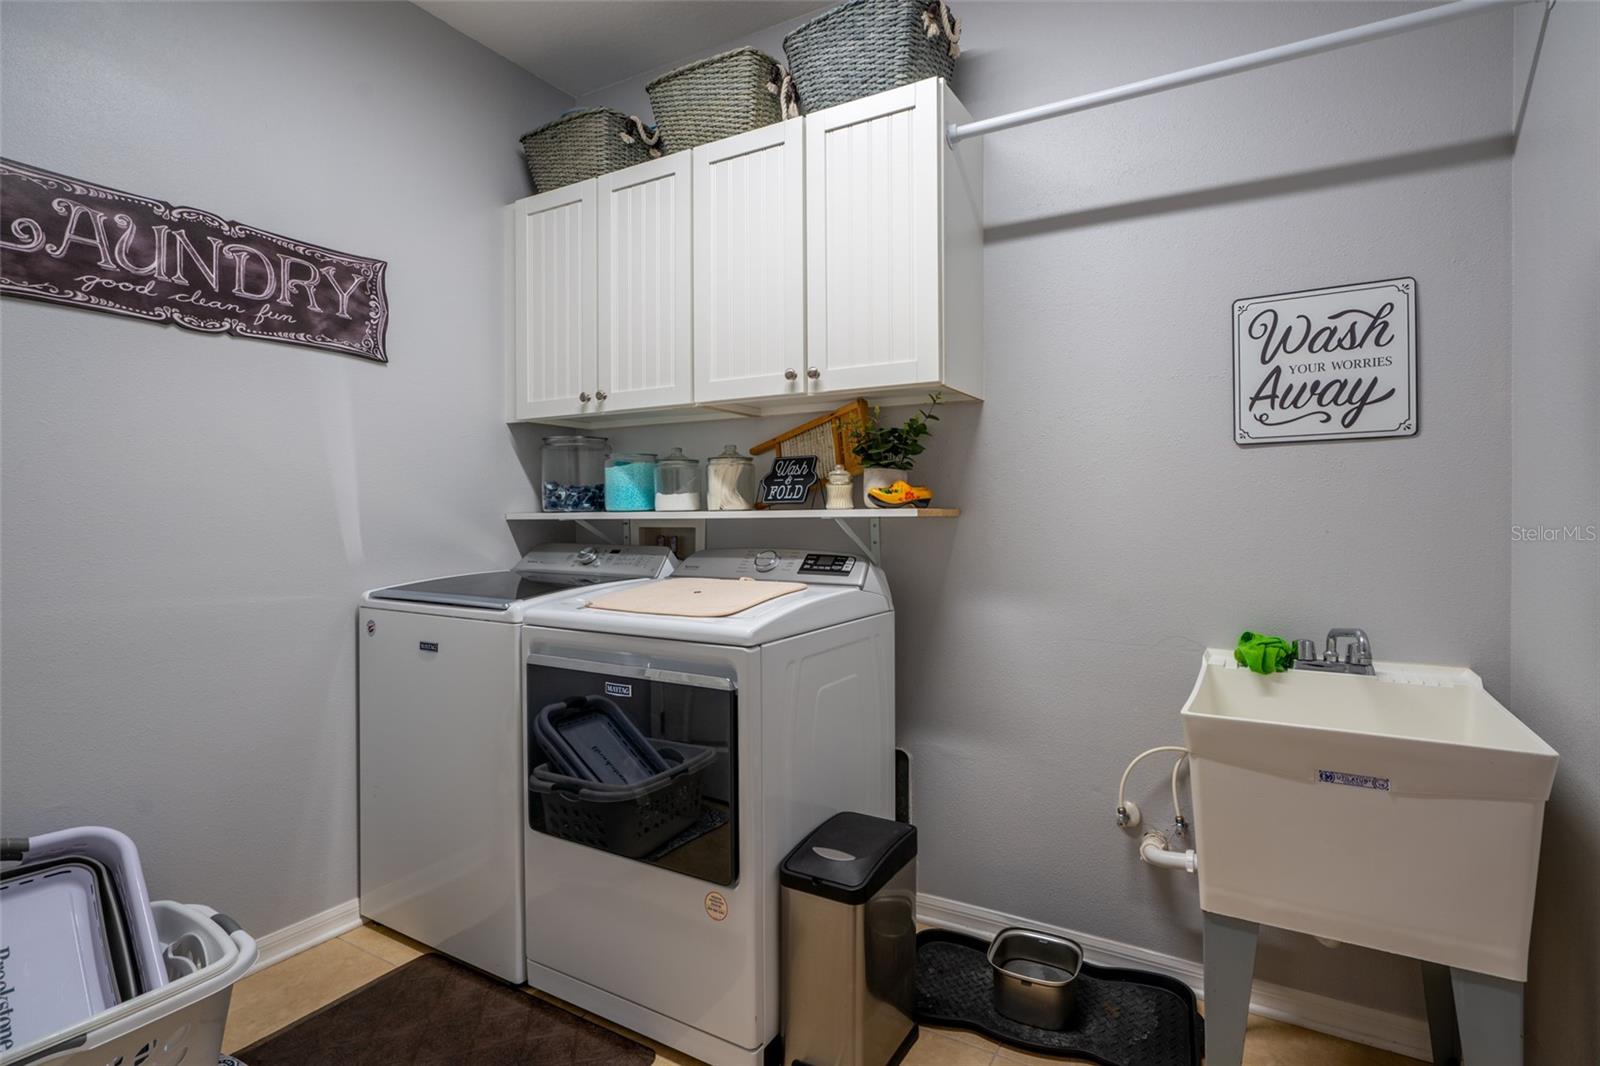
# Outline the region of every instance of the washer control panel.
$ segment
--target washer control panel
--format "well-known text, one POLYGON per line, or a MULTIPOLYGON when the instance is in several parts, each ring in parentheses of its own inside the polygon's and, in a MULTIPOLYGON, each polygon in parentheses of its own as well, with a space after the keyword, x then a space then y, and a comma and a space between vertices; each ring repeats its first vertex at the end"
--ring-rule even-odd
POLYGON ((751 548, 747 549, 712 549, 696 553, 677 567, 676 576, 731 579, 746 578, 761 580, 801 581, 810 584, 864 587, 871 567, 867 561, 856 556, 789 549, 751 548))
POLYGON ((857 562, 854 556, 807 553, 798 569, 799 574, 849 574, 857 562))

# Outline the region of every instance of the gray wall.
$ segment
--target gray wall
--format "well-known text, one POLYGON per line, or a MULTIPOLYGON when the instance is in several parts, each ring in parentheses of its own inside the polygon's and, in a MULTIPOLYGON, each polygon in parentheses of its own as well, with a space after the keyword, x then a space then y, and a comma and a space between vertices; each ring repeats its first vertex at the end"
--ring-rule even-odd
MULTIPOLYGON (((1530 1063, 1600 1063, 1600 1017, 1594 1009, 1600 974, 1600 790, 1595 774, 1600 765, 1600 546, 1594 539, 1600 516, 1600 277, 1600 4, 1581 2, 1555 5, 1513 162, 1512 511, 1514 527, 1576 528, 1579 534, 1552 541, 1513 530, 1511 545, 1511 706, 1562 754, 1562 763, 1548 810, 1535 925, 1529 1011, 1530 1063)), ((1519 67, 1530 60, 1540 21, 1536 4, 1517 13, 1516 38, 1519 67)))
MULTIPOLYGON (((967 512, 956 522, 885 528, 900 617, 900 736, 914 755, 926 891, 1193 958, 1200 952, 1193 883, 1143 867, 1110 822, 1117 772, 1133 752, 1180 736, 1176 717, 1204 644, 1228 645, 1245 626, 1299 635, 1362 623, 1383 657, 1469 664, 1567 756, 1549 818, 1571 850, 1548 849, 1535 946, 1534 1027, 1553 1062, 1594 1060, 1594 1021, 1552 989, 1596 987, 1594 759, 1596 589, 1593 545, 1508 543, 1508 526, 1596 521, 1595 326, 1593 5, 1559 4, 1516 164, 1505 136, 1514 89, 1511 15, 1491 15, 989 139, 986 283, 988 403, 948 410, 919 475, 967 512), (1230 443, 1228 304, 1234 297, 1403 274, 1420 279, 1422 433, 1410 440, 1238 449, 1230 443)), ((3 829, 9 834, 94 819, 127 827, 144 845, 156 892, 223 904, 259 931, 280 927, 355 894, 352 600, 363 586, 508 559, 503 510, 531 506, 533 455, 501 420, 500 205, 526 192, 514 139, 568 101, 409 5, 31 5, 0 6, 0 149, 16 158, 391 261, 391 366, 17 302, 0 303, 3 387, 3 829)), ((1392 14, 1391 4, 969 5, 959 93, 976 115, 992 114, 1392 14)), ((1420 1010, 1409 965, 1284 934, 1267 939, 1259 976, 1388 1010, 1420 1010)), ((748 447, 793 419, 614 431, 615 446, 712 454, 727 440, 748 447)), ((776 543, 848 546, 830 525, 763 525, 776 543)), ((642 76, 581 100, 643 109, 642 76)), ((1135 789, 1154 817, 1168 817, 1154 768, 1135 789)), ((783 26, 751 38, 778 55, 783 26)))
POLYGON ((3 359, 3 830, 10 835, 98 821, 128 830, 141 846, 155 893, 225 907, 255 932, 270 932, 356 895, 354 601, 365 586, 511 561, 515 547, 501 515, 529 492, 502 415, 502 204, 528 192, 515 139, 571 101, 409 4, 5 4, 0 11, 0 141, 7 156, 389 262, 389 366, 280 344, 192 334, 153 324, 17 300, 1 304, 3 359))
MULTIPOLYGON (((1231 646, 1243 628, 1315 636, 1338 624, 1364 625, 1382 658, 1472 665, 1506 697, 1509 486, 1510 15, 1495 14, 989 138, 986 147, 986 404, 947 411, 918 475, 965 512, 956 522, 884 527, 899 613, 899 736, 914 758, 923 891, 1191 958, 1200 956, 1199 913, 1193 880, 1143 867, 1112 819, 1118 773, 1136 751, 1182 739, 1177 717, 1206 645, 1231 646), (1421 434, 1411 439, 1239 449, 1230 442, 1230 302, 1237 297, 1402 275, 1420 279, 1421 434)), ((974 115, 991 115, 1395 14, 1384 4, 983 4, 968 4, 957 90, 974 115)), ((1257 974, 1264 979, 1400 1012, 1421 1013, 1415 968, 1399 960, 1280 933, 1265 938, 1257 974)), ((712 454, 727 440, 747 446, 794 422, 793 418, 613 431, 614 447, 712 454)), ((1161 772, 1147 765, 1133 789, 1153 818, 1170 819, 1161 772)), ((795 524, 767 533, 787 543, 847 544, 829 527, 795 524)), ((639 109, 643 77, 579 100, 639 109)), ((749 41, 781 56, 779 30, 749 41)), ((747 535, 725 526, 716 544, 747 535)))

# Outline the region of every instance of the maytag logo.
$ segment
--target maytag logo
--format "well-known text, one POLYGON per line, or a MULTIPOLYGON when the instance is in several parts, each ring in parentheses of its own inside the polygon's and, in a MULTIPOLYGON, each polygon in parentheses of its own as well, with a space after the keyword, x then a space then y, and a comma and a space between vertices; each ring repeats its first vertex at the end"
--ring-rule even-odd
POLYGON ((1362 788, 1378 791, 1390 792, 1390 779, 1370 775, 1346 773, 1327 770, 1318 770, 1317 777, 1319 783, 1323 783, 1362 788))
POLYGON ((439 652, 439 646, 438 642, 422 641, 419 644, 419 650, 426 652, 439 652))
POLYGON ((630 684, 626 684, 611 682, 605 682, 604 689, 606 695, 628 698, 631 698, 633 694, 633 686, 630 684))

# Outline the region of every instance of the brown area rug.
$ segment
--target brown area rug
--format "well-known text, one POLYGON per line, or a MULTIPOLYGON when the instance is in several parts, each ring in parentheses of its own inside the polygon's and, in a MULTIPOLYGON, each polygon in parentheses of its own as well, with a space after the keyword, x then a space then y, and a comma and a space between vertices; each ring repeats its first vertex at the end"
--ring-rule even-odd
POLYGON ((654 1051, 537 998, 438 955, 424 955, 235 1054, 245 1066, 453 1066, 603 1066, 653 1063, 654 1051))

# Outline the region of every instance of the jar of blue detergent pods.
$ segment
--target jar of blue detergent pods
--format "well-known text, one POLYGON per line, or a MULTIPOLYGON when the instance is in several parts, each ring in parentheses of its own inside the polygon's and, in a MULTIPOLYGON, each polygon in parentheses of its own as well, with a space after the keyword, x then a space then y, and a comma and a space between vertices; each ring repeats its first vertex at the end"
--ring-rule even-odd
POLYGON ((547 512, 600 512, 605 506, 604 470, 609 447, 607 439, 603 437, 576 435, 544 436, 541 458, 542 509, 547 512))
POLYGON ((604 475, 604 497, 606 511, 650 511, 654 509, 656 480, 657 456, 653 453, 617 453, 606 459, 604 475))

